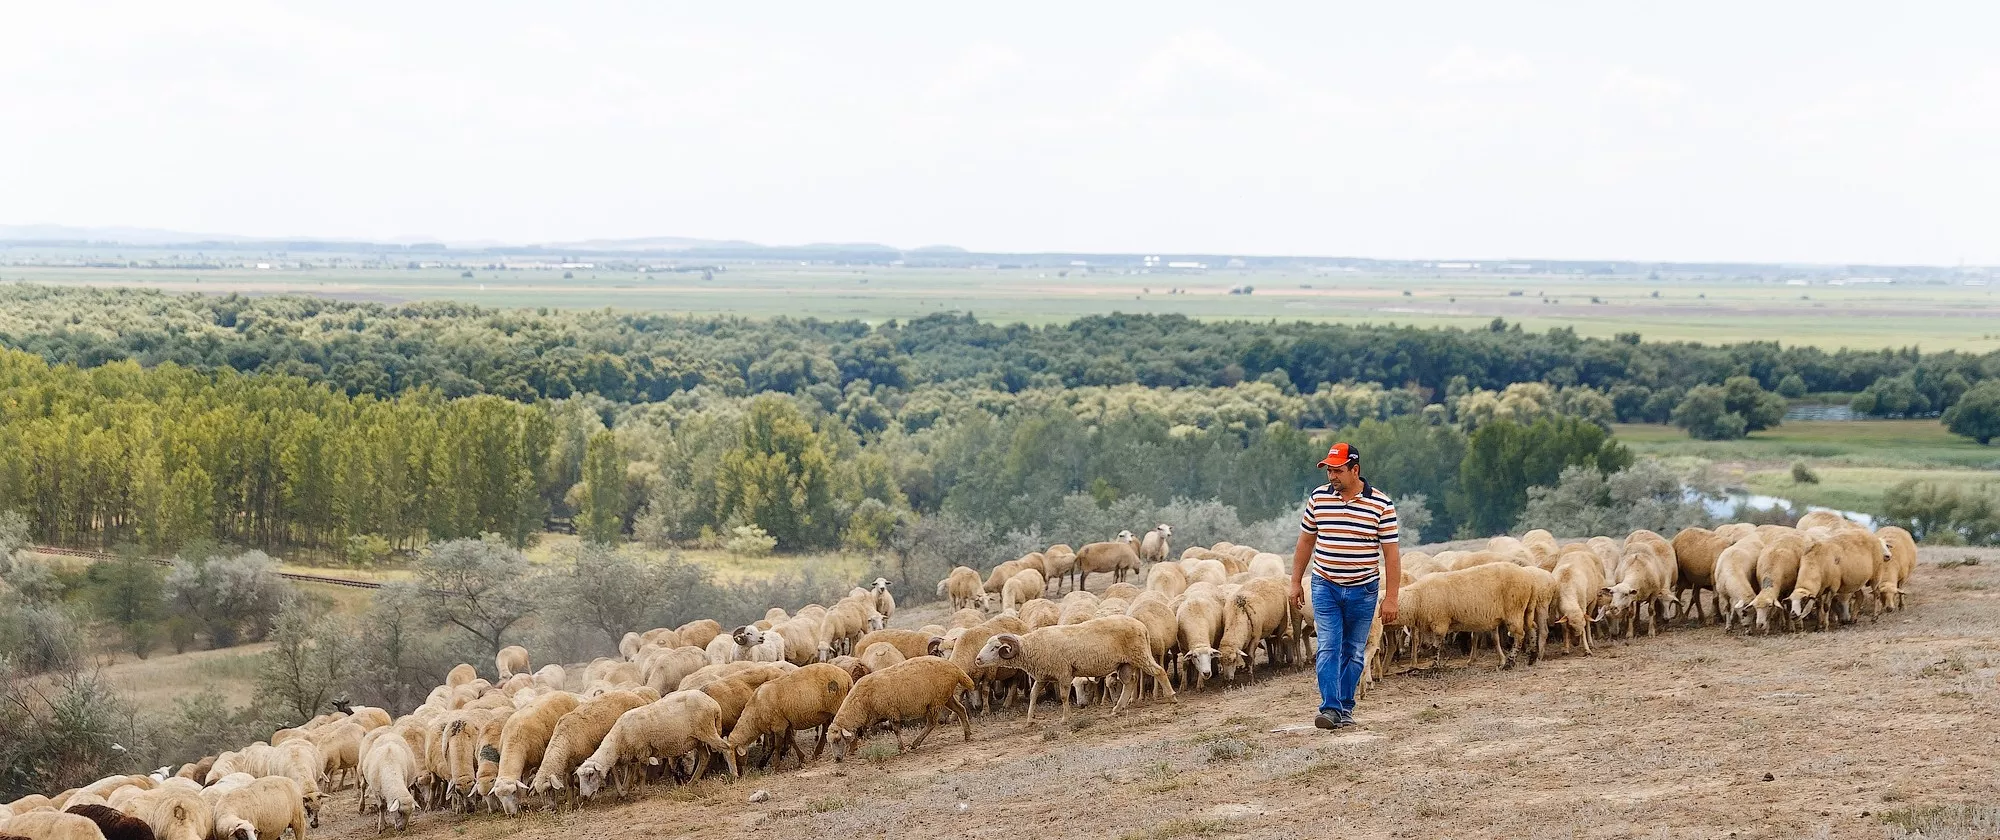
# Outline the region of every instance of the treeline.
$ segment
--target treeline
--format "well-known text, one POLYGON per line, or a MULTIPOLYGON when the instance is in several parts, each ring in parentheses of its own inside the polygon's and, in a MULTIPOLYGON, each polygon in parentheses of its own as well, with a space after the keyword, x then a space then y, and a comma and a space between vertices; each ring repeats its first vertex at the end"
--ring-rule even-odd
POLYGON ((698 318, 599 311, 499 310, 446 302, 388 305, 287 296, 254 298, 9 284, 0 288, 0 344, 87 368, 126 359, 148 366, 171 362, 197 370, 278 373, 326 383, 348 395, 386 399, 423 387, 447 397, 493 394, 522 402, 591 394, 618 403, 657 401, 704 384, 729 395, 783 391, 835 403, 856 383, 899 391, 934 383, 1015 391, 1089 386, 1224 387, 1261 379, 1310 393, 1322 383, 1373 383, 1435 402, 1450 388, 1498 390, 1517 381, 1591 387, 1609 396, 1619 421, 1665 422, 1691 389, 1741 375, 1790 398, 1816 392, 1856 395, 1855 409, 1888 416, 1941 413, 1970 385, 2000 374, 2000 353, 1828 350, 1756 342, 1711 346, 1643 341, 1635 332, 1609 340, 1580 338, 1566 328, 1531 334, 1497 319, 1485 330, 1251 322, 1212 323, 1175 316, 1107 315, 1042 327, 982 323, 971 315, 945 314, 879 325, 800 319, 698 318))

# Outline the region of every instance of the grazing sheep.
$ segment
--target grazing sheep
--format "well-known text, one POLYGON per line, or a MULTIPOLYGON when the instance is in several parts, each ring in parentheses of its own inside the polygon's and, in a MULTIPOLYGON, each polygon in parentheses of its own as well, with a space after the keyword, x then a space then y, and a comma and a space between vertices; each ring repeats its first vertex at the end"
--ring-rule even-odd
POLYGON ((1123 540, 1087 544, 1078 551, 1075 569, 1077 577, 1076 590, 1087 589, 1089 575, 1097 573, 1111 573, 1115 582, 1122 582, 1127 572, 1136 572, 1140 565, 1139 557, 1132 544, 1123 540))
POLYGON ((470 683, 478 678, 476 671, 470 664, 460 663, 449 670, 444 686, 454 688, 470 683))
POLYGON ((1712 577, 1716 594, 1721 603, 1720 609, 1726 634, 1731 632, 1739 623, 1748 628, 1750 611, 1757 593, 1756 584, 1757 561, 1764 548, 1764 541, 1753 533, 1739 539, 1721 552, 1716 561, 1712 577))
POLYGON ((5 821, 4 829, 7 834, 22 837, 28 840, 107 840, 97 823, 83 816, 52 810, 28 812, 5 821))
POLYGON ((928 654, 931 638, 931 634, 911 630, 891 628, 873 631, 861 637, 854 646, 858 650, 865 651, 875 643, 885 642, 896 648, 907 658, 914 658, 928 654))
POLYGON ((1486 550, 1502 557, 1508 562, 1518 565, 1535 565, 1535 558, 1522 541, 1506 534, 1489 538, 1486 550))
MULTIPOLYGON (((1114 706, 1113 715, 1124 708, 1130 700, 1133 668, 1164 683, 1165 672, 1152 658, 1143 622, 1126 616, 1113 616, 1071 625, 1044 628, 1025 634, 1002 633, 991 638, 976 656, 974 663, 982 667, 1011 667, 1023 671, 1031 680, 1027 718, 1032 723, 1035 700, 1045 687, 1068 687, 1077 677, 1101 677, 1123 671, 1128 672, 1121 682, 1128 687, 1114 706)), ((1060 691, 1063 715, 1066 719, 1070 704, 1069 691, 1060 691)), ((1168 696, 1178 699, 1170 686, 1168 696)))
POLYGON ((955 611, 948 619, 944 626, 947 630, 973 626, 983 623, 989 618, 984 611, 976 608, 967 608, 955 611))
MULTIPOLYGON (((1150 594, 1133 602, 1126 610, 1125 614, 1140 621, 1145 626, 1151 654, 1158 663, 1170 663, 1169 653, 1177 641, 1179 634, 1179 625, 1176 613, 1165 597, 1150 594)), ((1153 695, 1156 700, 1165 686, 1163 680, 1153 685, 1153 695)))
POLYGON ((1136 598, 1143 590, 1134 583, 1126 582, 1118 582, 1107 588, 1101 597, 1105 600, 1115 599, 1129 603, 1136 598))
POLYGON ((1282 650, 1281 639, 1297 640, 1296 616, 1289 597, 1288 583, 1272 578, 1257 578, 1246 584, 1228 601, 1224 614, 1224 629, 1218 649, 1221 677, 1233 682, 1238 665, 1247 665, 1251 679, 1255 676, 1256 649, 1259 642, 1266 642, 1268 661, 1274 665, 1291 660, 1282 650))
POLYGON ((1074 575, 1076 564, 1076 554, 1067 544, 1056 544, 1044 552, 1044 575, 1051 589, 1058 589, 1064 579, 1074 575))
POLYGON ((974 689, 973 681, 960 666, 936 657, 926 656, 904 661, 872 673, 854 682, 828 727, 829 738, 834 745, 836 762, 843 761, 850 748, 858 744, 862 734, 878 723, 888 723, 896 735, 899 753, 918 747, 939 724, 942 710, 950 710, 961 721, 965 741, 972 739, 968 709, 960 698, 961 693, 974 689), (924 719, 925 729, 906 748, 900 725, 904 720, 924 719))
POLYGON ((1518 559, 1526 556, 1524 548, 1518 553, 1485 549, 1467 552, 1443 552, 1438 556, 1442 559, 1449 555, 1447 570, 1456 571, 1472 568, 1478 566, 1499 563, 1514 563, 1518 559))
POLYGON ((1909 531, 1897 526, 1885 526, 1875 531, 1875 535, 1884 547, 1885 559, 1881 573, 1876 585, 1877 595, 1882 609, 1899 610, 1903 608, 1910 578, 1914 571, 1917 554, 1915 542, 1909 531))
POLYGON ((409 816, 417 807, 409 786, 419 770, 416 755, 404 738, 391 736, 377 739, 368 749, 362 760, 361 771, 369 795, 378 806, 377 833, 382 833, 385 823, 392 823, 398 832, 406 830, 409 816))
POLYGON ((1068 593, 1060 603, 1060 608, 1058 624, 1063 625, 1077 624, 1095 617, 1101 598, 1087 591, 1079 589, 1068 593))
POLYGON ((856 599, 851 596, 837 604, 822 619, 816 635, 820 643, 822 660, 834 655, 851 652, 852 643, 863 634, 877 627, 883 620, 870 598, 856 599))
POLYGON ((1561 550, 1552 534, 1544 529, 1532 529, 1521 536, 1520 542, 1535 560, 1534 565, 1552 573, 1560 557, 1561 550))
POLYGON ((217 840, 277 840, 289 827, 295 840, 307 840, 307 816, 302 803, 302 793, 297 784, 287 777, 273 776, 256 779, 248 784, 220 795, 213 805, 213 837, 217 840))
POLYGON ((1030 600, 1041 598, 1045 591, 1046 582, 1041 573, 1033 569, 1024 569, 1010 577, 1003 586, 1001 601, 1003 610, 1014 610, 1020 605, 1030 600))
POLYGON ((1247 568, 1248 573, 1256 577, 1288 577, 1288 569, 1285 559, 1278 554, 1267 552, 1259 552, 1253 556, 1247 568))
POLYGON ((1622 545, 1617 541, 1605 536, 1593 536, 1586 541, 1587 547, 1599 558, 1601 570, 1606 580, 1617 579, 1617 564, 1623 553, 1622 545))
POLYGON ((859 658, 860 663, 871 673, 876 672, 908 660, 906 656, 892 645, 885 642, 879 642, 873 644, 863 652, 859 658))
POLYGON ((1761 633, 1770 633, 1772 616, 1787 616, 1781 605, 1795 587, 1804 557, 1811 544, 1810 539, 1804 534, 1793 529, 1780 527, 1770 530, 1759 529, 1759 536, 1764 544, 1756 563, 1757 594, 1751 603, 1755 614, 1754 628, 1761 633))
POLYGON ((681 642, 685 646, 705 647, 711 639, 722 634, 723 627, 713 619, 696 619, 674 629, 681 642))
POLYGON ((206 840, 213 826, 212 809, 197 793, 177 788, 164 787, 141 794, 127 806, 127 812, 148 824, 156 840, 206 840))
POLYGON ((496 668, 499 678, 503 681, 517 673, 530 673, 530 661, 528 651, 521 646, 516 645, 502 648, 496 656, 496 668))
POLYGON ((197 761, 184 764, 176 774, 177 778, 189 779, 200 783, 205 780, 217 757, 216 755, 208 755, 197 761))
POLYGON ((982 591, 989 594, 998 595, 1002 590, 1007 579, 1027 566, 1019 559, 1002 562, 993 569, 988 578, 982 586, 982 591))
POLYGON ((1432 554, 1412 549, 1403 551, 1400 556, 1400 563, 1403 579, 1400 583, 1406 584, 1427 575, 1447 569, 1432 554))
POLYGON ((1641 529, 1628 536, 1615 581, 1599 590, 1609 600, 1600 606, 1596 619, 1624 620, 1626 640, 1635 636, 1637 619, 1642 606, 1651 605, 1647 615, 1647 636, 1655 635, 1666 604, 1673 596, 1677 579, 1678 567, 1670 544, 1653 532, 1641 529))
POLYGON ((1605 582, 1598 557, 1585 546, 1576 546, 1560 554, 1554 571, 1557 590, 1556 609, 1564 629, 1564 645, 1566 654, 1571 650, 1573 643, 1579 642, 1586 656, 1592 654, 1590 608, 1596 603, 1605 582))
POLYGON ((1677 533, 1671 542, 1678 567, 1675 600, 1678 605, 1684 603, 1689 616, 1698 624, 1706 624, 1706 617, 1701 609, 1700 596, 1702 590, 1708 590, 1717 602, 1714 611, 1720 613, 1719 594, 1715 593, 1714 567, 1722 552, 1741 536, 1741 529, 1730 529, 1727 533, 1691 526, 1677 533))
POLYGON ((498 772, 490 792, 509 816, 519 815, 524 776, 530 778, 541 763, 555 728, 563 716, 575 710, 580 704, 579 698, 569 693, 553 693, 538 699, 509 718, 502 732, 498 772))
MULTIPOLYGON (((795 732, 802 729, 822 728, 829 724, 852 685, 852 674, 831 664, 820 663, 804 667, 761 685, 740 717, 728 740, 731 749, 736 755, 761 737, 770 736, 774 739, 759 766, 768 765, 788 750, 798 752, 801 766, 808 760, 796 743, 795 732)), ((811 759, 816 761, 825 747, 826 735, 823 728, 811 759)))
POLYGON ((568 804, 575 805, 568 781, 574 767, 594 753, 623 713, 659 700, 660 694, 651 686, 634 691, 614 691, 586 701, 559 719, 545 749, 540 766, 529 785, 530 793, 547 797, 553 805, 558 797, 571 799, 568 804))
MULTIPOLYGON (((320 789, 318 781, 325 768, 326 760, 324 754, 313 741, 301 738, 273 747, 274 752, 268 757, 265 776, 280 776, 291 779, 301 791, 303 808, 310 826, 317 829, 319 811, 326 797, 320 789)), ((337 726, 348 723, 342 720, 337 726)))
POLYGON ((1146 590, 1159 593, 1171 599, 1180 595, 1187 589, 1188 583, 1186 575, 1176 563, 1159 563, 1150 569, 1147 576, 1146 590))
POLYGON ((745 673, 767 671, 778 673, 785 673, 798 667, 787 663, 736 661, 737 662, 715 664, 704 667, 683 679, 676 689, 681 691, 694 690, 716 681, 745 673))
POLYGON ((1444 635, 1454 632, 1475 633, 1467 664, 1476 662, 1480 634, 1491 633, 1501 669, 1512 667, 1508 648, 1502 641, 1503 631, 1513 637, 1515 653, 1528 635, 1529 612, 1542 596, 1536 581, 1517 573, 1523 568, 1513 564, 1495 563, 1433 574, 1400 589, 1397 622, 1384 626, 1407 628, 1412 634, 1411 661, 1414 665, 1417 650, 1427 641, 1436 642, 1433 668, 1442 666, 1444 635))
POLYGON ((1017 612, 1019 619, 1026 629, 1024 632, 1060 623, 1061 607, 1056 602, 1043 598, 1032 600, 1020 606, 1017 612))
POLYGON ((463 710, 446 716, 442 742, 446 769, 443 775, 446 787, 445 800, 452 807, 469 813, 475 801, 473 795, 477 774, 480 731, 486 722, 503 713, 496 710, 463 710))
POLYGON ((644 685, 651 688, 658 697, 677 689, 681 681, 687 676, 710 664, 707 653, 700 648, 685 646, 648 652, 640 663, 644 685))
POLYGON ((1218 586, 1225 584, 1230 573, 1221 561, 1211 558, 1195 561, 1191 568, 1184 569, 1189 586, 1204 582, 1211 583, 1218 586))
POLYGON ((94 804, 70 805, 64 812, 86 818, 96 825, 106 840, 155 840, 155 836, 150 826, 145 821, 122 812, 108 805, 94 804))
POLYGON ((1170 551, 1169 540, 1172 534, 1172 527, 1162 522, 1143 536, 1139 549, 1139 556, 1142 561, 1158 563, 1166 561, 1170 551))
POLYGON ((732 776, 740 775, 733 750, 719 732, 720 706, 713 697, 700 691, 678 691, 656 701, 628 711, 619 717, 592 755, 577 767, 578 792, 587 799, 594 798, 608 780, 616 783, 621 798, 627 794, 634 771, 655 758, 672 766, 680 755, 696 752, 692 778, 698 778, 705 773, 714 752, 721 752, 732 776))
POLYGON ((983 587, 979 574, 976 570, 965 566, 957 566, 938 584, 937 595, 947 596, 953 609, 962 609, 973 606, 983 587))
POLYGON ((1839 513, 1828 510, 1813 510, 1802 516, 1794 526, 1797 530, 1804 532, 1819 527, 1832 529, 1843 526, 1850 526, 1854 524, 1839 513))
MULTIPOLYGON (((1833 588, 1833 602, 1825 605, 1829 608, 1838 607, 1840 620, 1851 623, 1857 619, 1857 607, 1864 587, 1875 587, 1885 561, 1882 542, 1871 533, 1858 526, 1836 529, 1823 542, 1837 552, 1838 579, 1833 588)), ((1880 619, 1879 597, 1866 599, 1872 617, 1880 619)))
MULTIPOLYGON (((1192 675, 1197 691, 1204 686, 1206 679, 1214 675, 1224 621, 1225 602, 1212 585, 1189 588, 1176 608, 1177 632, 1177 644, 1181 651, 1182 664, 1192 675)), ((1180 683, 1184 688, 1188 681, 1185 675, 1180 683)))

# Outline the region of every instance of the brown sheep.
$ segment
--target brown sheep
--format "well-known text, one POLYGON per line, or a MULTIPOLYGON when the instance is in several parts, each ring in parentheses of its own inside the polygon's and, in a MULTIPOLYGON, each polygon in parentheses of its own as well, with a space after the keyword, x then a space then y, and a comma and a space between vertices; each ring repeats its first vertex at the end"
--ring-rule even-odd
POLYGON ((1425 641, 1437 642, 1433 668, 1442 665, 1444 635, 1453 632, 1475 633, 1467 665, 1476 661, 1479 635, 1491 633, 1502 669, 1512 667, 1507 646, 1502 643, 1503 631, 1512 636, 1516 653, 1529 634, 1529 614, 1541 596, 1536 583, 1517 574, 1524 568, 1510 563, 1496 563, 1429 575, 1399 590, 1399 615, 1393 626, 1407 628, 1412 632, 1411 662, 1425 641))
POLYGON ((977 570, 964 566, 957 566, 939 583, 937 594, 948 597, 952 608, 959 609, 970 607, 976 602, 983 588, 983 584, 977 570))
POLYGON ((1075 570, 1077 591, 1087 589, 1089 575, 1099 573, 1111 573, 1115 582, 1122 582, 1128 572, 1137 572, 1140 567, 1139 557, 1133 545, 1123 540, 1087 544, 1077 552, 1075 570))
POLYGON ((559 797, 569 799, 568 804, 574 805, 573 792, 568 783, 571 772, 576 765, 594 753, 610 729, 625 712, 658 700, 661 695, 650 686, 635 690, 612 691, 584 702, 559 719, 547 745, 540 765, 529 785, 530 793, 546 797, 553 806, 559 797))
POLYGON ((586 798, 593 798, 607 780, 616 780, 621 797, 626 793, 631 771, 656 758, 673 768, 680 755, 696 752, 692 778, 699 778, 706 770, 713 752, 721 752, 733 777, 740 772, 731 744, 720 736, 718 703, 702 691, 678 691, 652 703, 628 711, 619 717, 593 754, 577 767, 578 791, 586 798))
POLYGON ((509 816, 520 814, 520 798, 524 787, 523 776, 532 777, 532 772, 539 767, 555 727, 562 717, 581 705, 579 698, 569 693, 555 693, 535 700, 528 706, 510 717, 502 733, 498 773, 491 791, 509 816))
POLYGON ((795 731, 803 729, 822 729, 811 760, 817 760, 827 743, 825 730, 853 684, 852 675, 839 667, 824 663, 805 666, 760 686, 738 720, 728 740, 732 754, 739 756, 744 749, 760 738, 770 736, 773 742, 759 765, 765 767, 788 750, 798 753, 801 766, 808 760, 796 742, 795 731))
MULTIPOLYGON (((1025 672, 1031 681, 1027 718, 1030 723, 1037 698, 1045 688, 1057 687, 1065 719, 1070 708, 1070 692, 1066 689, 1077 677, 1101 677, 1122 672, 1127 676, 1120 681, 1127 687, 1113 707, 1113 715, 1122 710, 1131 699, 1134 670, 1165 683, 1165 671, 1152 659, 1143 622, 1124 615, 1089 620, 1080 624, 1050 627, 1019 635, 1006 633, 993 636, 975 657, 975 664, 982 667, 1012 667, 1025 672)), ((1168 696, 1178 699, 1169 686, 1168 696)))
POLYGON ((966 742, 972 739, 968 708, 959 698, 961 693, 973 690, 973 682, 963 669, 947 660, 926 656, 905 661, 868 675, 853 684, 828 727, 829 735, 835 746, 835 761, 843 761, 849 749, 859 743, 860 735, 878 723, 887 722, 896 735, 899 752, 918 747, 939 724, 941 711, 949 710, 959 718, 966 742), (902 735, 901 722, 917 718, 924 720, 925 729, 906 748, 902 735))
POLYGON ((859 651, 864 651, 870 646, 879 642, 887 643, 901 652, 907 659, 928 655, 931 636, 920 631, 890 628, 869 632, 855 642, 854 648, 859 651))
POLYGON ((1697 624, 1707 624, 1707 617, 1701 608, 1700 595, 1702 590, 1708 590, 1716 603, 1712 612, 1720 613, 1719 596, 1715 595, 1713 572, 1716 563, 1722 552, 1742 536, 1741 529, 1732 529, 1726 533, 1691 526, 1677 533, 1671 543, 1678 567, 1675 600, 1697 624))
POLYGON ((529 655, 526 649, 518 645, 503 647, 496 656, 496 668, 500 680, 505 680, 515 674, 525 674, 531 672, 529 655))
POLYGON ((1615 578, 1608 580, 1601 593, 1605 600, 1596 618, 1622 619, 1625 623, 1625 637, 1629 640, 1635 635, 1637 619, 1642 606, 1651 606, 1647 618, 1647 636, 1655 635, 1667 601, 1673 596, 1679 569, 1671 545, 1656 533, 1642 528, 1628 536, 1615 578))
POLYGON ((1903 608, 1908 582, 1914 571, 1917 555, 1916 545, 1910 532, 1898 526, 1885 526, 1875 531, 1875 535, 1882 544, 1885 552, 1885 561, 1876 588, 1881 609, 1899 610, 1903 608))
POLYGON ((1783 604, 1795 587, 1803 559, 1812 542, 1805 534, 1789 528, 1776 527, 1769 530, 1760 528, 1758 534, 1764 544, 1756 563, 1757 594, 1752 602, 1755 617, 1754 626, 1759 633, 1768 633, 1771 629, 1771 619, 1774 615, 1789 624, 1783 604))

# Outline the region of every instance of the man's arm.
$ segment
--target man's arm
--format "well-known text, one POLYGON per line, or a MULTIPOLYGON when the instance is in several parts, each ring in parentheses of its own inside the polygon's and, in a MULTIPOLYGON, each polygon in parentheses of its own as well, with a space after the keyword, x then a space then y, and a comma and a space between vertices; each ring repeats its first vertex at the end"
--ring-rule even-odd
POLYGON ((1310 561, 1316 541, 1316 535, 1309 532, 1301 532, 1294 554, 1290 591, 1291 598, 1294 603, 1303 606, 1304 600, 1303 577, 1310 561))
POLYGON ((1400 558, 1399 543, 1383 543, 1381 547, 1384 560, 1383 582, 1380 588, 1381 596, 1380 615, 1384 624, 1394 623, 1398 615, 1398 602, 1400 583, 1400 558))

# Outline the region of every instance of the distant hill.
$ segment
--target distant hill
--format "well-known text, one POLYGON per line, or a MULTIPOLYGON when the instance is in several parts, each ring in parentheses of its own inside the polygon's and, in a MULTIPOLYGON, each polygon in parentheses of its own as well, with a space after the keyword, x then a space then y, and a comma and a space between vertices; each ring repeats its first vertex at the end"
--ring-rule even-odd
POLYGON ((197 233, 148 228, 114 227, 82 227, 46 224, 27 225, 0 225, 0 240, 68 241, 108 242, 138 245, 154 245, 196 242, 253 242, 258 238, 227 234, 197 233))
POLYGON ((605 251, 688 250, 706 248, 761 248, 759 244, 742 240, 718 240, 668 236, 613 239, 596 239, 544 244, 544 248, 605 251))

